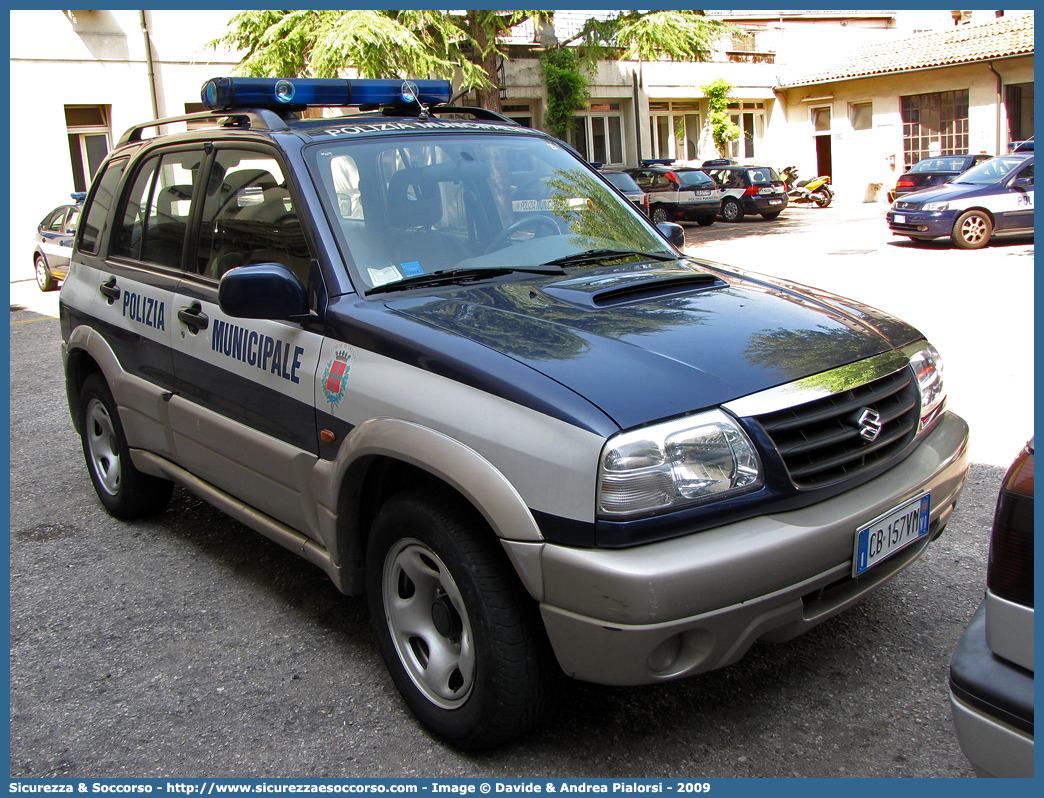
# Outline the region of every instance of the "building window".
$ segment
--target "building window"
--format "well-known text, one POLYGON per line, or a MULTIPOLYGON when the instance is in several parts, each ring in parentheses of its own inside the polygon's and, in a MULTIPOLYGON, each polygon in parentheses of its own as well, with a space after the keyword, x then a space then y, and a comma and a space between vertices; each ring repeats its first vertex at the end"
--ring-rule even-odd
POLYGON ((967 154, 969 143, 968 113, 969 107, 969 90, 957 90, 948 92, 914 95, 901 97, 904 149, 904 164, 906 168, 927 157, 952 154, 967 154))
POLYGON ((813 126, 814 134, 830 133, 831 125, 832 108, 829 106, 815 107, 810 109, 811 119, 813 126))
POLYGON ((693 160, 700 158, 699 143, 701 132, 700 115, 694 112, 698 110, 698 103, 675 103, 650 103, 650 129, 651 157, 656 159, 693 160))
POLYGON ((502 114, 523 126, 533 128, 533 113, 530 104, 526 103, 504 104, 501 110, 502 114))
POLYGON ((80 106, 66 105, 65 112, 74 186, 76 191, 86 191, 93 176, 109 151, 110 145, 109 112, 108 106, 80 106))
POLYGON ((756 157, 760 152, 764 134, 765 123, 764 102, 729 103, 730 119, 741 131, 740 137, 729 144, 729 157, 735 160, 742 158, 749 159, 756 157))
POLYGON ((623 146, 623 119, 619 103, 591 104, 589 115, 575 115, 572 134, 572 143, 585 160, 610 165, 622 165, 624 161, 623 146))
POLYGON ((867 102, 863 103, 854 103, 850 105, 850 117, 853 130, 868 130, 872 128, 872 103, 867 102))

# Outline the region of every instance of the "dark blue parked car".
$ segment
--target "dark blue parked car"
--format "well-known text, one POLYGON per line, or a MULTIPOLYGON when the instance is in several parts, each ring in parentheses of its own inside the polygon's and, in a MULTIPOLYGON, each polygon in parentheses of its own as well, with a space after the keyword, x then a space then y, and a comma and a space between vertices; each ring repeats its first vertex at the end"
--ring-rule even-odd
POLYGON ((1032 154, 1014 154, 990 159, 960 175, 945 185, 903 196, 895 201, 887 213, 888 226, 894 234, 907 236, 915 240, 927 240, 949 236, 956 246, 967 249, 977 249, 985 246, 995 235, 1032 234, 1034 221, 1034 160, 1032 154))

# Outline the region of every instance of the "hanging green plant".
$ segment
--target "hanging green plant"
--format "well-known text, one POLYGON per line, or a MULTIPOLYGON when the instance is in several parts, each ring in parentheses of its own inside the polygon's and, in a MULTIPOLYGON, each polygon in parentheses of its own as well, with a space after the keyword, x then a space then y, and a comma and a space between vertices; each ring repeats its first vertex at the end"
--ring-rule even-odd
POLYGON ((742 132, 738 126, 732 122, 728 109, 728 100, 734 86, 723 79, 718 79, 709 84, 699 88, 708 99, 709 118, 712 136, 716 148, 720 157, 728 157, 728 148, 730 143, 739 138, 742 132))
POLYGON ((547 107, 544 120, 544 128, 559 137, 565 139, 576 111, 584 106, 590 98, 586 78, 580 63, 570 48, 563 47, 547 51, 540 56, 541 71, 547 90, 547 107))

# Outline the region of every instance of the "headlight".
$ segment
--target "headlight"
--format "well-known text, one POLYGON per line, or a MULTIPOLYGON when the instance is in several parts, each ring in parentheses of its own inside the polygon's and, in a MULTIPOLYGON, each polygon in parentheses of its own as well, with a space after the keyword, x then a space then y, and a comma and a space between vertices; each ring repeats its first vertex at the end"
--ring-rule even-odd
POLYGON ((910 362, 914 370, 920 391, 921 403, 919 433, 928 427, 940 413, 945 403, 946 396, 943 377, 943 363, 939 353, 931 344, 926 344, 910 355, 910 362))
POLYGON ((610 439, 604 447, 599 469, 598 492, 599 516, 604 517, 622 517, 687 506, 718 499, 757 489, 762 483, 760 460, 752 443, 733 419, 719 409, 624 433, 610 439))
POLYGON ((948 210, 950 204, 946 201, 941 201, 939 202, 930 202, 923 205, 921 209, 923 211, 939 211, 948 210))

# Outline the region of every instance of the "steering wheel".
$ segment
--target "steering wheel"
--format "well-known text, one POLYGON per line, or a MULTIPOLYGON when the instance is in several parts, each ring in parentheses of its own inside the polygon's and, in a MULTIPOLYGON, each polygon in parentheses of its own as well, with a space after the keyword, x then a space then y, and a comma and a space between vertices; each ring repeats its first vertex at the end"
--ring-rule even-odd
POLYGON ((534 228, 534 234, 542 227, 550 231, 547 235, 560 235, 562 231, 557 220, 553 217, 542 214, 526 215, 504 229, 491 240, 485 251, 489 253, 503 248, 510 237, 519 231, 530 227, 534 228))

